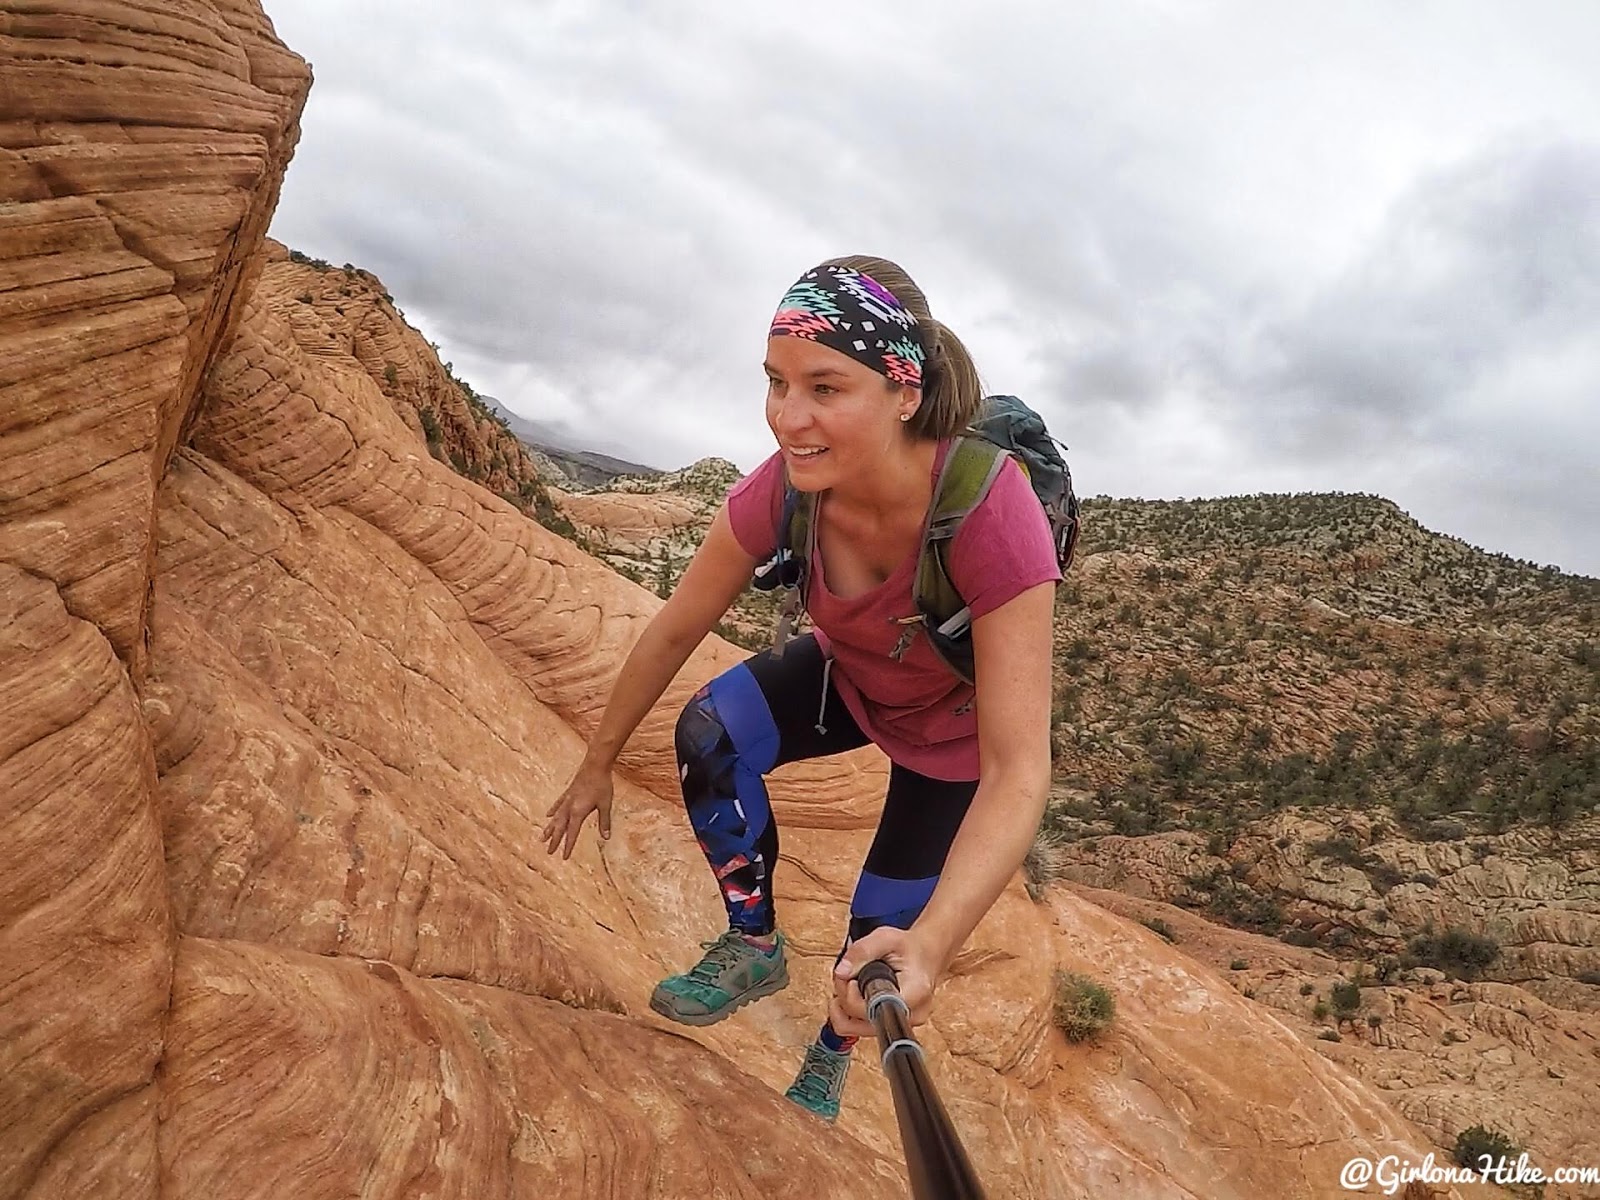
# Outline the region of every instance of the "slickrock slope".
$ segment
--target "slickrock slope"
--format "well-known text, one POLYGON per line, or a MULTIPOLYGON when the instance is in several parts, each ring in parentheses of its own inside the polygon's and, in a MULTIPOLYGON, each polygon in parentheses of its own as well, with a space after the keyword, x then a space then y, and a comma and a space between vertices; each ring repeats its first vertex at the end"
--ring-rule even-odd
MULTIPOLYGON (((670 726, 690 690, 743 652, 712 638, 646 722, 623 761, 614 838, 560 863, 537 849, 536 826, 572 770, 626 651, 660 601, 438 460, 361 339, 304 314, 302 264, 274 260, 249 289, 307 79, 250 5, 84 5, 11 15, 6 78, 19 52, 33 115, 6 135, 38 145, 89 119, 109 146, 227 145, 172 161, 210 181, 199 195, 132 202, 160 154, 87 199, 44 170, 42 208, 82 201, 66 228, 27 235, 16 279, 52 281, 4 318, 0 524, 0 1195, 172 1197, 892 1197, 906 1194, 886 1087, 863 1053, 841 1126, 826 1129, 778 1096, 812 1031, 885 771, 873 753, 789 769, 773 788, 786 851, 776 890, 796 951, 794 987, 727 1023, 689 1036, 647 1012, 648 987, 720 926, 720 904, 677 802, 670 726), (76 263, 99 247, 134 278, 76 263)), ((1336 1197, 1338 1168, 1354 1153, 1422 1159, 1427 1142, 1371 1088, 1308 1049, 1287 1026, 1136 924, 1065 892, 1038 908, 1016 885, 975 934, 925 1031, 935 1073, 994 1197, 1336 1197), (1122 1015, 1097 1044, 1069 1045, 1047 1020, 1055 967, 1089 970, 1117 990, 1122 1015)))
POLYGON ((1600 1016, 1553 1007, 1523 988, 1499 983, 1453 980, 1434 970, 1406 971, 1387 986, 1368 974, 1361 977, 1358 1008, 1348 1016, 1326 1011, 1333 987, 1351 980, 1349 965, 1323 952, 1220 926, 1179 908, 1122 893, 1073 884, 1072 892, 1116 913, 1165 930, 1183 952, 1219 972, 1256 1003, 1273 1007, 1312 1047, 1382 1090, 1393 1107, 1429 1133, 1441 1147, 1451 1146, 1460 1131, 1478 1124, 1504 1133, 1541 1163, 1578 1165, 1595 1161, 1594 1114, 1600 1107, 1600 1016))
POLYGON ((404 320, 392 297, 372 274, 351 264, 337 268, 267 240, 264 256, 280 285, 293 291, 297 305, 284 312, 307 354, 361 370, 378 383, 400 417, 424 440, 430 453, 520 508, 549 503, 537 462, 487 400, 453 374, 452 364, 439 362, 436 348, 404 320))

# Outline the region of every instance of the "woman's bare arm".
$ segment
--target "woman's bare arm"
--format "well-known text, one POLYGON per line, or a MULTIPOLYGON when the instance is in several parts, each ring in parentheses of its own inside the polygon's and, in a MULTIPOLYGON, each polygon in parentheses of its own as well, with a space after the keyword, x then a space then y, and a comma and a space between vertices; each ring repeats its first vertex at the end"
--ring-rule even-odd
POLYGON ((757 561, 746 553, 734 537, 725 503, 671 596, 642 633, 619 672, 598 728, 589 740, 586 756, 566 790, 551 808, 542 833, 548 853, 563 845, 563 858, 569 857, 588 813, 598 811, 601 837, 610 837, 611 773, 623 746, 687 660, 749 582, 757 561))
POLYGON ((1048 582, 1029 589, 973 624, 981 782, 951 848, 937 887, 914 928, 936 954, 942 966, 948 964, 1015 874, 1036 834, 1047 799, 1051 770, 1049 742, 1054 584, 1048 582))

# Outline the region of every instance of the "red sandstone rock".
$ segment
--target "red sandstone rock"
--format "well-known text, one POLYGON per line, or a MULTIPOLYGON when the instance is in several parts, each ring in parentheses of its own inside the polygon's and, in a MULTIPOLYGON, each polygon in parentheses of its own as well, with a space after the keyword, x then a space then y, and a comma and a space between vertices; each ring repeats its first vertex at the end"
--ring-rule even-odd
POLYGON ((0 1196, 156 1196, 159 1181, 157 1064, 163 1054, 174 933, 154 789, 155 765, 135 690, 146 669, 145 633, 153 565, 155 492, 197 397, 200 378, 229 335, 294 142, 309 75, 251 5, 195 2, 146 6, 112 3, 0 6, 0 193, 8 202, 0 212, 0 881, 0 1196))

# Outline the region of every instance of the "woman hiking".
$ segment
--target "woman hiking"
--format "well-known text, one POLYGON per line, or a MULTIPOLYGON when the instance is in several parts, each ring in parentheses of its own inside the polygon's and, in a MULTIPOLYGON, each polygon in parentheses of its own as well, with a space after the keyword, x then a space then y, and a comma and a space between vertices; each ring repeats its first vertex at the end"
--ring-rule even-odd
POLYGON ((762 777, 780 765, 877 744, 892 761, 882 815, 855 890, 829 1011, 787 1097, 829 1121, 836 1118, 852 1046, 871 1031, 854 974, 879 957, 894 967, 914 1025, 927 1020, 941 975, 1023 860, 1043 812, 1049 776, 1053 584, 1061 575, 1047 518, 1020 467, 1009 457, 947 546, 946 572, 970 610, 975 684, 963 682, 915 629, 914 578, 931 503, 951 441, 974 419, 982 399, 978 375, 961 341, 931 315, 922 292, 899 266, 880 258, 851 255, 808 270, 782 299, 766 345, 767 420, 780 448, 730 493, 676 589, 640 637, 618 678, 587 755, 543 826, 547 852, 570 856, 584 820, 597 810, 600 835, 609 838, 613 766, 623 745, 693 651, 779 545, 786 487, 817 495, 806 605, 815 632, 746 660, 703 686, 680 714, 674 742, 687 815, 721 889, 730 925, 692 969, 658 984, 650 1006, 678 1023, 707 1026, 788 984, 784 934, 778 929, 771 886, 780 843, 762 777))

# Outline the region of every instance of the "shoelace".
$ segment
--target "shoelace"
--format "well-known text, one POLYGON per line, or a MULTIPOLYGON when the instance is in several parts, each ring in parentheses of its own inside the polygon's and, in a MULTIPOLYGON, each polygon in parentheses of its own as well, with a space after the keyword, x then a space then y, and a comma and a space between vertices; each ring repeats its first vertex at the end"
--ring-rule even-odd
POLYGON ((689 973, 691 977, 701 981, 713 983, 722 971, 739 965, 747 948, 758 955, 762 953, 758 948, 751 946, 737 933, 731 930, 713 941, 701 943, 702 949, 708 951, 702 960, 693 967, 689 973))
POLYGON ((691 969, 690 976, 710 982, 715 980, 722 971, 737 965, 737 952, 726 934, 713 941, 701 943, 702 949, 707 951, 700 962, 691 969))
POLYGON ((820 1102, 828 1099, 836 1074, 836 1065, 819 1053, 818 1046, 814 1044, 807 1049, 799 1078, 795 1085, 796 1090, 805 1094, 807 1098, 820 1102))

